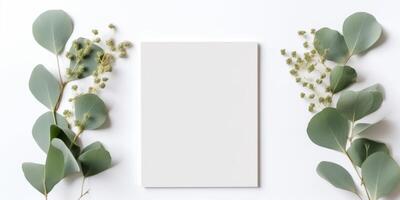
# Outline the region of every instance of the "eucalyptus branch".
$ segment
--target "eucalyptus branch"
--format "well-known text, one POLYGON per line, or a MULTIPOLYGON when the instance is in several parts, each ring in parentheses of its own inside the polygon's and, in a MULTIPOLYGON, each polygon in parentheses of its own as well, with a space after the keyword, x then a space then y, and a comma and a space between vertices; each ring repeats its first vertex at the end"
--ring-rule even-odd
MULTIPOLYGON (((359 54, 368 50, 377 42, 381 35, 383 29, 373 16, 367 13, 360 12, 349 16, 345 21, 343 27, 343 33, 327 28, 322 28, 316 31, 298 31, 299 36, 309 39, 309 35, 313 36, 311 52, 308 40, 302 44, 307 50, 301 58, 295 50, 288 54, 284 48, 280 53, 286 57, 286 62, 290 68, 290 72, 303 87, 312 89, 312 94, 308 95, 301 93, 301 98, 311 100, 309 111, 315 113, 308 124, 307 131, 309 138, 317 145, 343 153, 350 162, 360 180, 361 185, 368 200, 376 200, 387 195, 393 191, 400 182, 400 167, 391 156, 388 147, 383 143, 362 137, 362 133, 373 124, 359 123, 362 118, 376 111, 381 105, 383 101, 383 91, 380 85, 373 85, 360 91, 341 92, 357 81, 357 74, 355 69, 346 65, 353 55, 359 54), (323 89, 323 84, 326 80, 330 85, 324 89, 330 99, 325 99, 317 92, 323 89), (305 68, 314 79, 317 85, 303 81, 309 79, 304 74, 305 68), (314 96, 319 96, 322 110, 316 109, 314 96), (340 93, 336 106, 331 107, 332 97, 340 93), (321 73, 317 66, 323 66, 326 71, 323 75, 309 72, 317 71, 321 73), (326 60, 337 65, 332 68, 327 65, 326 60)), ((360 199, 362 199, 351 175, 340 165, 323 160, 317 167, 317 173, 335 187, 352 192, 360 199)))
MULTIPOLYGON (((98 174, 111 167, 111 155, 100 142, 94 142, 81 149, 78 141, 84 130, 95 130, 102 126, 108 117, 108 113, 105 104, 98 94, 100 90, 105 88, 116 58, 124 58, 128 57, 127 50, 133 45, 127 41, 118 43, 112 38, 103 43, 98 34, 97 30, 93 32, 95 39, 77 38, 73 43, 66 56, 71 64, 66 69, 67 80, 64 82, 58 55, 62 55, 68 40, 73 31, 73 21, 63 10, 50 10, 41 14, 35 21, 32 27, 35 40, 43 47, 53 53, 56 57, 58 80, 42 65, 36 66, 33 71, 29 83, 30 90, 37 100, 50 110, 38 118, 33 127, 33 137, 41 149, 48 155, 44 164, 28 163, 23 163, 22 168, 25 176, 29 183, 44 195, 45 200, 53 187, 65 177, 74 173, 80 172, 83 178, 80 199, 89 192, 83 192, 85 181, 88 177, 98 174), (87 77, 94 78, 93 85, 87 90, 78 93, 68 100, 73 104, 72 109, 64 110, 63 115, 58 114, 59 109, 68 85, 71 81, 77 81, 87 77), (64 30, 61 32, 54 32, 60 29, 64 30)), ((72 90, 76 92, 79 90, 78 85, 72 85, 72 90)), ((110 29, 115 33, 116 27, 110 24, 110 29)))

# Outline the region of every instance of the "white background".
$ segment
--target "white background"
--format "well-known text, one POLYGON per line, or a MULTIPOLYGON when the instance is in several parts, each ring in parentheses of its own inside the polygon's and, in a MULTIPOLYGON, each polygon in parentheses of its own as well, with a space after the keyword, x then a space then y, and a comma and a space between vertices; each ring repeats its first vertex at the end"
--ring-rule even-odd
MULTIPOLYGON (((0 198, 9 200, 44 199, 41 195, 27 183, 20 168, 22 161, 44 162, 45 156, 31 137, 31 128, 36 118, 47 110, 29 93, 28 82, 31 71, 36 64, 42 63, 55 72, 55 57, 35 42, 31 33, 31 24, 40 13, 48 9, 64 9, 75 19, 75 30, 71 38, 90 35, 90 29, 105 27, 110 21, 121 27, 116 38, 129 39, 138 44, 142 41, 255 41, 260 43, 261 67, 261 184, 261 188, 221 189, 145 189, 140 186, 140 158, 139 95, 139 46, 134 48, 128 61, 119 62, 105 91, 101 94, 110 109, 111 124, 105 129, 85 132, 82 139, 85 144, 98 139, 107 145, 114 158, 114 168, 88 180, 90 194, 87 199, 104 200, 114 199, 161 200, 238 200, 323 199, 327 200, 356 199, 355 195, 335 189, 316 175, 315 168, 320 160, 337 161, 350 170, 350 166, 343 156, 335 152, 321 148, 311 143, 305 132, 306 125, 311 115, 306 111, 306 105, 299 97, 300 88, 289 75, 284 60, 279 54, 280 48, 301 49, 301 41, 296 34, 297 30, 326 26, 340 30, 343 20, 355 11, 366 11, 374 14, 385 29, 384 38, 380 45, 364 56, 350 60, 350 64, 356 67, 361 81, 352 88, 361 88, 380 81, 386 90, 386 100, 379 114, 385 117, 384 122, 375 127, 369 135, 389 143, 396 160, 400 161, 400 127, 396 123, 400 118, 399 63, 400 47, 399 2, 395 1, 359 0, 314 1, 308 0, 281 0, 277 1, 257 0, 203 0, 199 1, 179 0, 136 0, 88 1, 76 0, 60 1, 52 0, 42 1, 2 0, 0 6, 0 89, 1 93, 0 138, 0 198)), ((55 187, 49 199, 65 200, 78 199, 80 179, 69 178, 55 187)), ((400 199, 400 189, 390 199, 400 199)), ((63 60, 61 65, 66 66, 67 62, 63 60)))

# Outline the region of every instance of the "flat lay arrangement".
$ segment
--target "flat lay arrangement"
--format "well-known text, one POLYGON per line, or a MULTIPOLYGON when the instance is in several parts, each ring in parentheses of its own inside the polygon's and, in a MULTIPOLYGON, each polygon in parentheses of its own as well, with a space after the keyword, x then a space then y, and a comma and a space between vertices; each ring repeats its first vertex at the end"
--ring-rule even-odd
POLYGON ((397 24, 399 2, 392 0, 381 2, 366 0, 327 2, 284 0, 275 2, 258 0, 240 1, 187 1, 177 0, 167 1, 149 0, 116 1, 38 0, 34 2, 18 0, 0 0, 0 69, 1 111, 0 120, 2 126, 0 148, 3 161, 0 165, 0 192, 6 200, 28 199, 61 200, 132 200, 283 200, 287 199, 328 200, 400 200, 400 126, 397 122, 400 117, 397 107, 400 99, 397 59, 400 49, 400 28, 397 24))

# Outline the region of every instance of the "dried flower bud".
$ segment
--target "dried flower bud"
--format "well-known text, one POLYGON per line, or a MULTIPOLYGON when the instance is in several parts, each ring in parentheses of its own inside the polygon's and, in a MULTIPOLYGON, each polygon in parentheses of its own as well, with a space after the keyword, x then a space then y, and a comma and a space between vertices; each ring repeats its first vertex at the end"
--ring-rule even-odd
POLYGON ((92 32, 94 35, 98 35, 98 30, 97 29, 93 29, 92 32))
POLYGON ((108 28, 115 30, 116 30, 116 26, 114 24, 110 23, 108 26, 108 28))
POLYGON ((306 34, 306 31, 302 30, 300 30, 299 32, 298 30, 298 35, 302 36, 306 34))
POLYGON ((286 61, 287 64, 290 65, 293 63, 292 59, 290 58, 289 57, 286 61))
POLYGON ((281 55, 286 55, 286 50, 285 49, 281 49, 280 51, 281 55))

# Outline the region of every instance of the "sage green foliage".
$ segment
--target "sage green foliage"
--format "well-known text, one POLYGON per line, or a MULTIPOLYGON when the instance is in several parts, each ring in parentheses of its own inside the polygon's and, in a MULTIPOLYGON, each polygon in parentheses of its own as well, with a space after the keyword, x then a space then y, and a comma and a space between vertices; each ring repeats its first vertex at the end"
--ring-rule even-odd
MULTIPOLYGON (((73 99, 76 108, 74 110, 76 122, 74 130, 69 121, 73 116, 72 112, 64 112, 64 117, 57 113, 66 86, 71 80, 63 81, 60 71, 60 66, 58 66, 60 80, 58 80, 42 65, 37 65, 33 70, 29 82, 29 88, 34 97, 41 103, 47 107, 49 111, 41 115, 34 124, 32 130, 32 136, 40 148, 47 154, 46 159, 44 164, 39 164, 28 162, 22 164, 22 169, 26 179, 30 184, 47 198, 48 194, 54 187, 58 183, 64 178, 72 174, 80 173, 85 177, 91 176, 99 173, 111 167, 111 158, 110 154, 100 142, 93 143, 82 150, 78 140, 83 131, 89 129, 95 129, 101 126, 107 120, 107 110, 105 104, 100 97, 95 94, 83 93, 73 99)), ((59 65, 58 60, 58 56, 63 53, 64 48, 73 30, 73 23, 71 18, 63 11, 59 10, 50 10, 41 14, 33 23, 32 30, 35 40, 44 48, 54 53, 57 58, 57 65, 59 65)), ((93 74, 98 67, 98 53, 104 53, 103 49, 97 45, 93 44, 85 50, 87 54, 79 62, 71 60, 70 70, 75 70, 76 65, 84 65, 85 70, 80 78, 86 77, 93 74)), ((78 38, 78 43, 91 42, 89 39, 78 38)), ((102 73, 102 82, 99 84, 104 84, 107 79, 102 73)), ((109 53, 107 59, 112 60, 113 56, 109 53)), ((85 194, 81 191, 81 197, 85 194)), ((107 63, 111 68, 111 63, 107 63)))
POLYGON ((74 140, 74 138, 69 136, 64 130, 59 127, 55 125, 51 125, 50 130, 50 140, 52 140, 55 138, 57 138, 61 140, 68 148, 74 156, 75 157, 77 157, 80 153, 80 146, 74 140))
POLYGON ((101 143, 97 142, 95 142, 83 149, 82 153, 81 154, 78 159, 81 162, 82 168, 83 173, 86 177, 95 175, 111 167, 111 157, 109 152, 105 149, 101 143))
POLYGON ((106 107, 104 103, 97 95, 93 94, 85 94, 77 97, 76 96, 75 103, 75 115, 76 119, 80 121, 85 129, 96 129, 103 125, 107 118, 107 111, 106 107))
POLYGON ((364 138, 362 138, 356 140, 352 142, 350 147, 347 151, 353 162, 355 164, 360 167, 362 165, 366 158, 373 154, 377 152, 383 152, 389 154, 389 150, 385 144, 383 143, 364 138))
POLYGON ((26 178, 29 183, 36 189, 43 194, 47 194, 47 192, 45 188, 44 187, 44 165, 40 164, 32 163, 23 163, 22 166, 23 171, 26 178))
POLYGON ((399 185, 400 177, 400 169, 397 163, 387 154, 383 152, 377 152, 366 159, 362 166, 362 174, 366 187, 367 187, 371 197, 371 200, 376 200, 389 194, 399 185))
POLYGON ((349 121, 334 108, 330 108, 328 107, 323 110, 312 117, 309 123, 307 130, 308 135, 311 140, 317 145, 341 152, 345 152, 349 129, 349 121))
POLYGON ((330 75, 330 81, 331 89, 333 93, 336 93, 346 88, 353 83, 356 82, 357 77, 357 73, 356 72, 352 67, 348 66, 337 66, 335 67, 334 67, 330 75))
POLYGON ((334 186, 338 188, 352 192, 357 194, 357 190, 354 182, 351 176, 346 169, 339 165, 331 162, 324 161, 320 163, 319 164, 317 168, 317 172, 320 176, 326 180, 334 186))
POLYGON ((350 16, 344 21, 343 28, 343 35, 337 31, 327 28, 322 28, 316 32, 314 41, 314 45, 318 53, 322 55, 326 53, 325 58, 340 64, 345 64, 351 56, 364 52, 373 46, 379 39, 382 33, 382 29, 380 25, 375 18, 371 15, 367 13, 363 12, 359 12, 350 16))
POLYGON ((344 38, 348 47, 350 54, 358 54, 363 52, 367 50, 375 44, 379 39, 382 33, 382 27, 377 21, 374 16, 364 12, 358 12, 348 17, 345 21, 343 25, 343 30, 344 38))
MULTIPOLYGON (((104 52, 102 48, 95 44, 91 44, 91 49, 89 53, 81 59, 77 59, 77 58, 71 60, 70 65, 70 67, 69 67, 71 71, 77 71, 81 64, 84 68, 83 72, 81 73, 79 77, 73 77, 73 81, 75 79, 84 78, 89 76, 93 74, 97 67, 98 63, 96 59, 100 53, 101 54, 104 52)), ((92 42, 88 39, 84 38, 79 38, 75 41, 77 45, 80 48, 84 47, 87 43, 92 42)), ((75 55, 77 54, 76 49, 72 45, 69 51, 70 54, 75 55)))
POLYGON ((370 87, 359 91, 344 91, 341 95, 337 103, 337 109, 342 113, 350 120, 354 122, 379 109, 383 101, 383 92, 376 89, 379 85, 374 85, 370 87))
POLYGON ((314 45, 319 54, 324 55, 325 55, 326 59, 334 61, 338 63, 343 63, 347 60, 348 56, 348 49, 345 42, 344 37, 337 31, 327 28, 323 28, 319 30, 318 30, 315 35, 314 45))
MULTIPOLYGON (((400 167, 391 156, 388 145, 370 138, 365 138, 363 133, 375 123, 362 123, 363 118, 378 110, 382 105, 384 98, 383 88, 377 84, 358 91, 345 90, 357 81, 357 73, 355 68, 346 65, 353 55, 364 53, 373 47, 382 35, 382 27, 372 15, 362 12, 358 12, 348 17, 343 24, 343 33, 324 27, 314 32, 313 49, 305 53, 305 57, 298 57, 299 53, 293 50, 286 62, 292 69, 291 73, 303 87, 315 91, 314 96, 307 95, 302 92, 300 96, 304 99, 312 99, 317 96, 320 102, 325 102, 324 96, 319 96, 318 85, 323 85, 325 76, 329 76, 329 87, 324 91, 329 91, 332 96, 339 95, 336 106, 327 105, 322 103, 317 107, 315 102, 310 103, 309 109, 312 113, 317 110, 316 114, 310 119, 307 129, 307 133, 312 142, 322 147, 340 152, 350 161, 359 179, 360 189, 355 184, 352 177, 344 167, 334 163, 325 161, 320 163, 316 170, 319 175, 334 186, 355 193, 360 199, 377 200, 388 195, 396 189, 400 182, 400 167), (310 65, 311 60, 312 67, 311 72, 320 67, 315 74, 318 78, 310 83, 308 77, 302 77, 298 75, 303 63, 310 65), (313 52, 318 54, 320 59, 316 60, 313 52), (332 71, 329 65, 334 65, 332 71), (333 62, 324 62, 328 60, 333 62)), ((305 32, 300 30, 299 35, 305 37, 305 32)), ((283 48, 281 55, 288 55, 283 48)), ((307 49, 308 43, 302 45, 307 49)), ((370 137, 374 136, 371 132, 370 137)))
POLYGON ((42 65, 37 65, 32 72, 29 82, 29 87, 31 92, 37 100, 51 110, 54 110, 57 102, 60 95, 61 91, 60 85, 55 77, 42 65))
POLYGON ((366 131, 369 128, 375 124, 365 123, 359 123, 355 125, 353 129, 353 135, 356 136, 363 134, 365 130, 366 131))
POLYGON ((33 35, 36 41, 43 47, 55 54, 60 54, 64 48, 66 43, 71 35, 73 31, 73 24, 72 20, 68 15, 68 14, 61 10, 50 10, 41 14, 35 21, 32 28, 33 35))
MULTIPOLYGON (((47 153, 50 146, 50 140, 51 142, 50 133, 50 129, 51 125, 55 124, 53 116, 53 113, 49 111, 45 113, 38 118, 33 126, 32 131, 33 138, 34 138, 36 142, 42 150, 46 153, 47 153)), ((57 123, 58 126, 67 129, 69 126, 67 120, 62 116, 58 114, 55 114, 57 123)))

